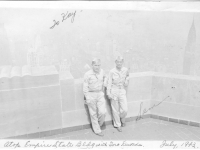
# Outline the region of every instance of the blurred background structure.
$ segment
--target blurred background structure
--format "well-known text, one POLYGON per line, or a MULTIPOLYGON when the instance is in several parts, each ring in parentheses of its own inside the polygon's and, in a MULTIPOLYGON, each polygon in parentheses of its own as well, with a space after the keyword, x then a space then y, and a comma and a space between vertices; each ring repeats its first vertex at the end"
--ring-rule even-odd
MULTIPOLYGON (((40 137, 49 134, 63 133, 88 127, 90 122, 84 102, 84 98, 82 88, 83 75, 91 66, 91 60, 95 57, 101 58, 102 68, 107 72, 114 67, 114 60, 117 55, 122 55, 125 60, 125 66, 130 68, 130 82, 127 92, 129 112, 127 118, 130 120, 138 115, 142 101, 144 109, 149 110, 145 115, 149 116, 152 115, 160 117, 169 118, 176 122, 182 122, 186 124, 200 127, 200 100, 200 11, 200 3, 193 4, 189 3, 185 4, 179 3, 179 8, 177 3, 140 3, 130 3, 131 5, 126 5, 125 9, 70 9, 64 8, 64 4, 61 8, 15 8, 0 8, 0 138, 11 137, 40 137), (157 107, 150 110, 148 109, 154 106, 167 97, 170 97, 157 107), (152 9, 137 9, 138 7, 145 8, 147 7, 152 9), (64 15, 67 19, 63 20, 64 15), (159 6, 157 9, 153 6, 159 6)), ((110 109, 109 100, 106 98, 108 113, 105 121, 112 121, 110 109)), ((124 7, 121 4, 119 8, 124 7)))

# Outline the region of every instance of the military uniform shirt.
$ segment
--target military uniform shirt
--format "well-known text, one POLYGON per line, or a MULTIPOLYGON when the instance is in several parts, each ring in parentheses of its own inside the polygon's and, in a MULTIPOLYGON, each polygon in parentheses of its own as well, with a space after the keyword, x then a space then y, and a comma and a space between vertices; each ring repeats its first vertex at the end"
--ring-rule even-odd
POLYGON ((83 88, 83 92, 86 97, 87 97, 88 92, 97 92, 102 91, 104 85, 105 85, 104 81, 105 75, 104 70, 103 72, 102 68, 98 74, 93 71, 94 70, 89 70, 89 71, 85 73, 84 77, 83 88))
POLYGON ((124 83, 128 81, 129 80, 128 75, 129 77, 128 70, 128 69, 124 67, 123 68, 122 66, 121 71, 119 71, 115 68, 112 69, 109 73, 107 87, 107 93, 110 94, 111 87, 112 88, 124 88, 124 83))

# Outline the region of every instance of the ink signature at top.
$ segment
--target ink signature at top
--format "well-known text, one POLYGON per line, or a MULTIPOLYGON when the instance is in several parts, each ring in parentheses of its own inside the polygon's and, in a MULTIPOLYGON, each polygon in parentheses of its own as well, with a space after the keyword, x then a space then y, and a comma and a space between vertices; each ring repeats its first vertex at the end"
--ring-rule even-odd
POLYGON ((151 107, 147 109, 143 109, 143 113, 142 110, 143 102, 141 102, 140 107, 139 113, 136 119, 136 121, 140 121, 138 120, 143 119, 142 115, 143 115, 149 111, 150 110, 158 106, 168 98, 171 96, 167 96, 166 98, 161 101, 157 104, 155 104, 151 107))
POLYGON ((76 11, 71 13, 68 13, 68 10, 67 13, 63 13, 61 14, 63 18, 62 17, 62 22, 71 17, 71 23, 75 22, 74 21, 75 15, 76 15, 76 11))
POLYGON ((52 29, 57 25, 59 25, 59 21, 53 20, 54 21, 54 25, 51 27, 49 28, 52 29))
MULTIPOLYGON (((60 14, 62 15, 62 22, 63 22, 68 19, 71 18, 71 23, 73 23, 76 15, 77 11, 71 12, 66 11, 68 12, 60 14)), ((56 26, 59 25, 60 21, 53 20, 54 23, 53 26, 50 27, 50 29, 52 29, 56 26)), ((82 10, 81 11, 82 13, 82 10)))

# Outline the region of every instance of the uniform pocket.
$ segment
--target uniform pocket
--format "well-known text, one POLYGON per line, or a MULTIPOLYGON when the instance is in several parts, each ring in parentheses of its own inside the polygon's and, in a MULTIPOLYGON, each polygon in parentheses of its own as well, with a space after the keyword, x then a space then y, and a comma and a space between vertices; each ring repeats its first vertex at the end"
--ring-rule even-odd
POLYGON ((93 84, 97 82, 98 80, 95 76, 91 76, 88 81, 90 83, 88 84, 93 84))

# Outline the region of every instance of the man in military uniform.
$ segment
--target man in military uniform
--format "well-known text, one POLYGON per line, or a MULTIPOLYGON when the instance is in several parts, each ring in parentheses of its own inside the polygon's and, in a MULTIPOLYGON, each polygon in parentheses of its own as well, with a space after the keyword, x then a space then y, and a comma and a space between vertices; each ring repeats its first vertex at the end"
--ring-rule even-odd
POLYGON ((106 114, 106 110, 104 94, 105 76, 104 72, 101 68, 100 70, 101 63, 100 59, 96 59, 95 57, 92 62, 92 69, 85 73, 84 77, 83 90, 84 95, 86 99, 86 103, 88 106, 89 111, 92 125, 92 127, 96 135, 102 136, 104 135, 102 132, 102 128, 105 127, 104 124, 106 114))
POLYGON ((124 59, 120 56, 118 56, 115 61, 116 65, 116 67, 111 70, 110 70, 108 78, 107 89, 107 93, 108 97, 111 101, 111 106, 112 110, 114 127, 116 127, 119 132, 122 132, 122 128, 120 128, 125 126, 125 116, 126 118, 128 108, 127 107, 127 102, 125 86, 126 87, 128 86, 129 78, 129 70, 123 66, 124 59))

